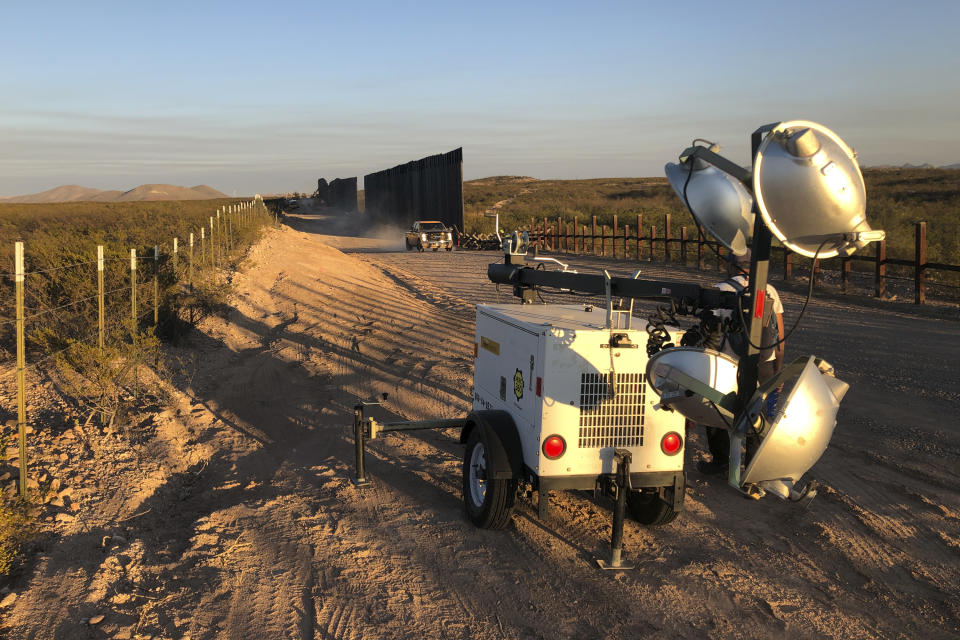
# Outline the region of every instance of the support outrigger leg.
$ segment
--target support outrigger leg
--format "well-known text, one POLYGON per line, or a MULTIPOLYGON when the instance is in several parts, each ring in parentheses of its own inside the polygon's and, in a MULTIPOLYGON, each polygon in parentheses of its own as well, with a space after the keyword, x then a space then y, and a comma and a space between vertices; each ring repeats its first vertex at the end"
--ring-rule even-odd
POLYGON ((609 562, 600 559, 596 560, 601 569, 608 570, 626 570, 633 569, 635 565, 623 562, 622 555, 622 543, 627 494, 630 490, 629 481, 629 467, 633 457, 628 450, 616 449, 614 455, 614 459, 617 464, 616 481, 616 499, 613 514, 611 541, 611 558, 609 562))
POLYGON ((356 475, 352 482, 359 487, 370 484, 365 475, 365 463, 364 461, 365 453, 363 407, 362 403, 354 406, 354 430, 356 465, 356 475))

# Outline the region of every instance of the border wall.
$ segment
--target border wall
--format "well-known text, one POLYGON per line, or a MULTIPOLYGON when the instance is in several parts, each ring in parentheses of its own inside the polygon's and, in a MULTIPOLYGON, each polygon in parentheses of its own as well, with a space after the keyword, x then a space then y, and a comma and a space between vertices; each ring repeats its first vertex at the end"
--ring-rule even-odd
POLYGON ((416 220, 438 220, 462 233, 463 228, 462 147, 449 152, 427 157, 366 175, 364 179, 365 201, 365 212, 376 218, 406 227, 416 220))
POLYGON ((345 211, 352 212, 357 210, 358 199, 357 190, 357 177, 350 177, 352 178, 336 179, 332 180, 327 186, 326 195, 325 199, 328 205, 345 211))

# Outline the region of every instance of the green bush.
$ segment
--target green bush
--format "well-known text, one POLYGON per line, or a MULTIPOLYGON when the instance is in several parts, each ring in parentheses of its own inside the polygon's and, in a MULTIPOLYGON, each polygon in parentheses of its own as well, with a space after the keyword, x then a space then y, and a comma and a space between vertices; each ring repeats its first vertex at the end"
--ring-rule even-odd
POLYGON ((3 497, 0 501, 0 576, 6 576, 10 571, 18 563, 23 545, 29 540, 33 533, 33 526, 29 514, 28 505, 20 500, 11 500, 3 497))

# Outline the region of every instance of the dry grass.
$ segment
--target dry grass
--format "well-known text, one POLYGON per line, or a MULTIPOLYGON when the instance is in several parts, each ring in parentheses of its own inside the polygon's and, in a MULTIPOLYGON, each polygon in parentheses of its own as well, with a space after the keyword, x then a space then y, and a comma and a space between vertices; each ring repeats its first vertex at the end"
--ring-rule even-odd
POLYGON ((29 540, 33 533, 27 505, 19 500, 11 500, 4 497, 0 503, 0 576, 6 575, 19 563, 21 547, 29 540))
MULTIPOLYGON (((507 230, 529 227, 531 218, 554 220, 559 217, 570 223, 576 215, 581 224, 589 224, 592 216, 597 215, 598 224, 611 225, 615 214, 619 216, 619 224, 635 226, 635 214, 643 214, 644 234, 648 234, 650 225, 655 225, 659 234, 663 234, 665 214, 671 213, 673 234, 679 237, 679 228, 687 225, 690 238, 696 237, 695 223, 664 178, 615 178, 580 180, 538 180, 508 176, 500 176, 464 182, 465 229, 469 232, 493 232, 493 221, 483 217, 484 212, 498 202, 506 200, 500 207, 500 227, 507 230)), ((873 227, 887 230, 887 258, 914 259, 914 223, 927 221, 928 261, 960 265, 960 227, 955 220, 960 207, 960 171, 931 169, 865 169, 864 174, 868 198, 867 217, 873 227)), ((938 273, 930 276, 942 282, 955 283, 957 274, 938 273)), ((890 267, 889 273, 907 275, 908 268, 890 267)), ((853 268, 873 268, 869 264, 861 263, 853 268)), ((838 268, 828 262, 824 269, 838 268)), ((867 249, 865 255, 872 255, 872 249, 867 249)))

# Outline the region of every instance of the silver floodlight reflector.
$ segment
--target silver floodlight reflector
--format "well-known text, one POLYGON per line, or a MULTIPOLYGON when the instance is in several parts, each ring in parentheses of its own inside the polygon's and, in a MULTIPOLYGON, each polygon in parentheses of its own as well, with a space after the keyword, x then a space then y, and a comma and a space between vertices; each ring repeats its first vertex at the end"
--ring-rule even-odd
POLYGON ((733 176, 697 158, 680 163, 669 163, 665 165, 665 173, 674 190, 706 232, 738 256, 744 255, 751 240, 755 216, 752 211, 753 199, 746 187, 733 176))
POLYGON ((751 401, 751 412, 754 420, 760 411, 767 412, 767 398, 773 390, 784 385, 772 416, 761 434, 761 442, 746 468, 741 480, 741 486, 755 485, 782 498, 797 499, 795 486, 800 479, 819 459, 827 447, 834 431, 839 405, 850 385, 835 378, 832 367, 824 361, 809 356, 798 360, 760 387, 751 401))
POLYGON ((865 218, 866 204, 865 186, 854 151, 834 132, 821 125, 808 121, 796 120, 781 123, 773 127, 761 142, 755 157, 752 177, 754 194, 760 214, 772 233, 791 250, 808 257, 830 258, 839 255, 849 255, 869 242, 883 238, 883 231, 872 231, 865 218))
POLYGON ((663 350, 651 357, 646 368, 647 381, 660 398, 660 405, 674 410, 698 424, 728 429, 734 420, 725 403, 733 399, 737 388, 737 360, 723 353, 710 349, 694 347, 677 347, 663 350))

